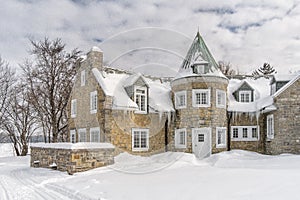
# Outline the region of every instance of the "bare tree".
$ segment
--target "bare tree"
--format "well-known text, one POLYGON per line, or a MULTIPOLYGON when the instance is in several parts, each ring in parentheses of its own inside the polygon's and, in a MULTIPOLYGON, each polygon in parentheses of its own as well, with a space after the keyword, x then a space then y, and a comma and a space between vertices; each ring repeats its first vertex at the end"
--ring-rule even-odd
POLYGON ((229 76, 236 75, 237 73, 233 68, 232 70, 232 66, 230 62, 219 61, 219 68, 222 72, 224 75, 229 76))
POLYGON ((4 129, 13 145, 15 152, 17 156, 23 156, 27 155, 28 151, 28 145, 30 138, 35 132, 38 128, 36 121, 36 113, 33 108, 33 107, 29 102, 29 92, 26 88, 24 84, 20 83, 13 88, 10 94, 8 107, 7 110, 7 115, 6 122, 4 125, 4 129))
POLYGON ((4 130, 3 132, 4 124, 6 123, 7 115, 7 110, 9 99, 8 101, 10 90, 11 92, 11 88, 15 81, 14 78, 15 73, 14 72, 9 66, 8 62, 4 61, 0 55, 0 138, 1 140, 0 141, 2 141, 6 139, 6 135, 4 130))
POLYGON ((22 66, 22 68, 28 84, 30 92, 30 102, 34 107, 38 114, 39 122, 43 129, 44 135, 49 142, 58 142, 59 139, 63 140, 62 136, 66 133, 67 127, 67 116, 66 112, 67 104, 73 83, 73 80, 76 74, 77 63, 80 52, 76 48, 69 53, 66 52, 65 48, 65 44, 62 43, 61 39, 56 39, 52 41, 46 38, 41 41, 31 41, 32 47, 31 53, 35 58, 34 62, 26 61, 22 66))

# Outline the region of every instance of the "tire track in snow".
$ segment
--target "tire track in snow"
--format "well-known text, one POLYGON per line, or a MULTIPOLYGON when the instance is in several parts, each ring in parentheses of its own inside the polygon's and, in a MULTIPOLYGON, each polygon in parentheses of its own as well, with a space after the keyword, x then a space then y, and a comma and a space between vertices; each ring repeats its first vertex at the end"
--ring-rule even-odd
POLYGON ((0 197, 1 199, 4 198, 3 200, 7 200, 11 199, 8 193, 7 184, 6 180, 5 182, 5 177, 1 176, 0 179, 0 192, 1 196, 0 197))
MULTIPOLYGON (((28 170, 22 169, 17 169, 19 170, 15 170, 11 171, 11 175, 22 184, 27 186, 34 190, 43 199, 61 199, 65 200, 69 199, 76 200, 96 200, 93 198, 91 198, 85 195, 81 194, 77 191, 60 186, 53 183, 46 183, 44 184, 38 181, 38 179, 38 177, 33 178, 32 176, 33 175, 28 173, 28 170)), ((44 180, 43 177, 40 177, 39 178, 43 178, 41 179, 44 180)))

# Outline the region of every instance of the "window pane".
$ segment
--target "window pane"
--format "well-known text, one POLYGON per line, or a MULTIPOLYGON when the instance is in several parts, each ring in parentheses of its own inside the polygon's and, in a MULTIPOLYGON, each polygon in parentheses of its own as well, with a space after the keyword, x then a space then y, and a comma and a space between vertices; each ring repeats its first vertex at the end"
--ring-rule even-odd
POLYGON ((185 132, 183 131, 182 130, 179 134, 179 144, 181 145, 185 145, 185 132))
POLYGON ((198 142, 204 142, 204 134, 198 134, 198 142))
POLYGON ((257 128, 252 128, 252 138, 257 138, 258 137, 257 132, 257 128))
POLYGON ((141 131, 141 148, 146 148, 147 146, 147 133, 145 131, 141 131))
POLYGON ((233 138, 238 138, 238 128, 233 128, 233 138))
POLYGON ((248 129, 246 128, 244 128, 242 129, 243 133, 243 138, 247 138, 248 136, 248 129))
POLYGON ((134 131, 134 148, 139 148, 140 146, 140 135, 138 131, 134 131))

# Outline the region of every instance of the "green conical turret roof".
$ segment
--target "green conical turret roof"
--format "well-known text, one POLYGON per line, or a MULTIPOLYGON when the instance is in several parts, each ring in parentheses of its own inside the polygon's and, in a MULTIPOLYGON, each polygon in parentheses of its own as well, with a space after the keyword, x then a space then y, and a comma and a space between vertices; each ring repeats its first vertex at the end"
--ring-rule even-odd
POLYGON ((198 31, 194 40, 191 46, 188 51, 186 56, 181 66, 181 69, 188 69, 192 67, 195 63, 207 63, 209 67, 209 70, 210 72, 219 71, 218 66, 218 65, 214 59, 208 48, 205 43, 203 39, 200 35, 199 31, 198 31))

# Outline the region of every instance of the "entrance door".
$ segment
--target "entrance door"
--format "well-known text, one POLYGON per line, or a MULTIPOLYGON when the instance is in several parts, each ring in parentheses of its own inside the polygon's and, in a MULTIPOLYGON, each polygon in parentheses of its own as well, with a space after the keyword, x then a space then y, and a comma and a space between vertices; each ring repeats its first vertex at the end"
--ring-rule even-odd
POLYGON ((209 128, 195 128, 193 129, 192 130, 192 145, 193 153, 200 159, 207 157, 211 155, 211 129, 209 128))

